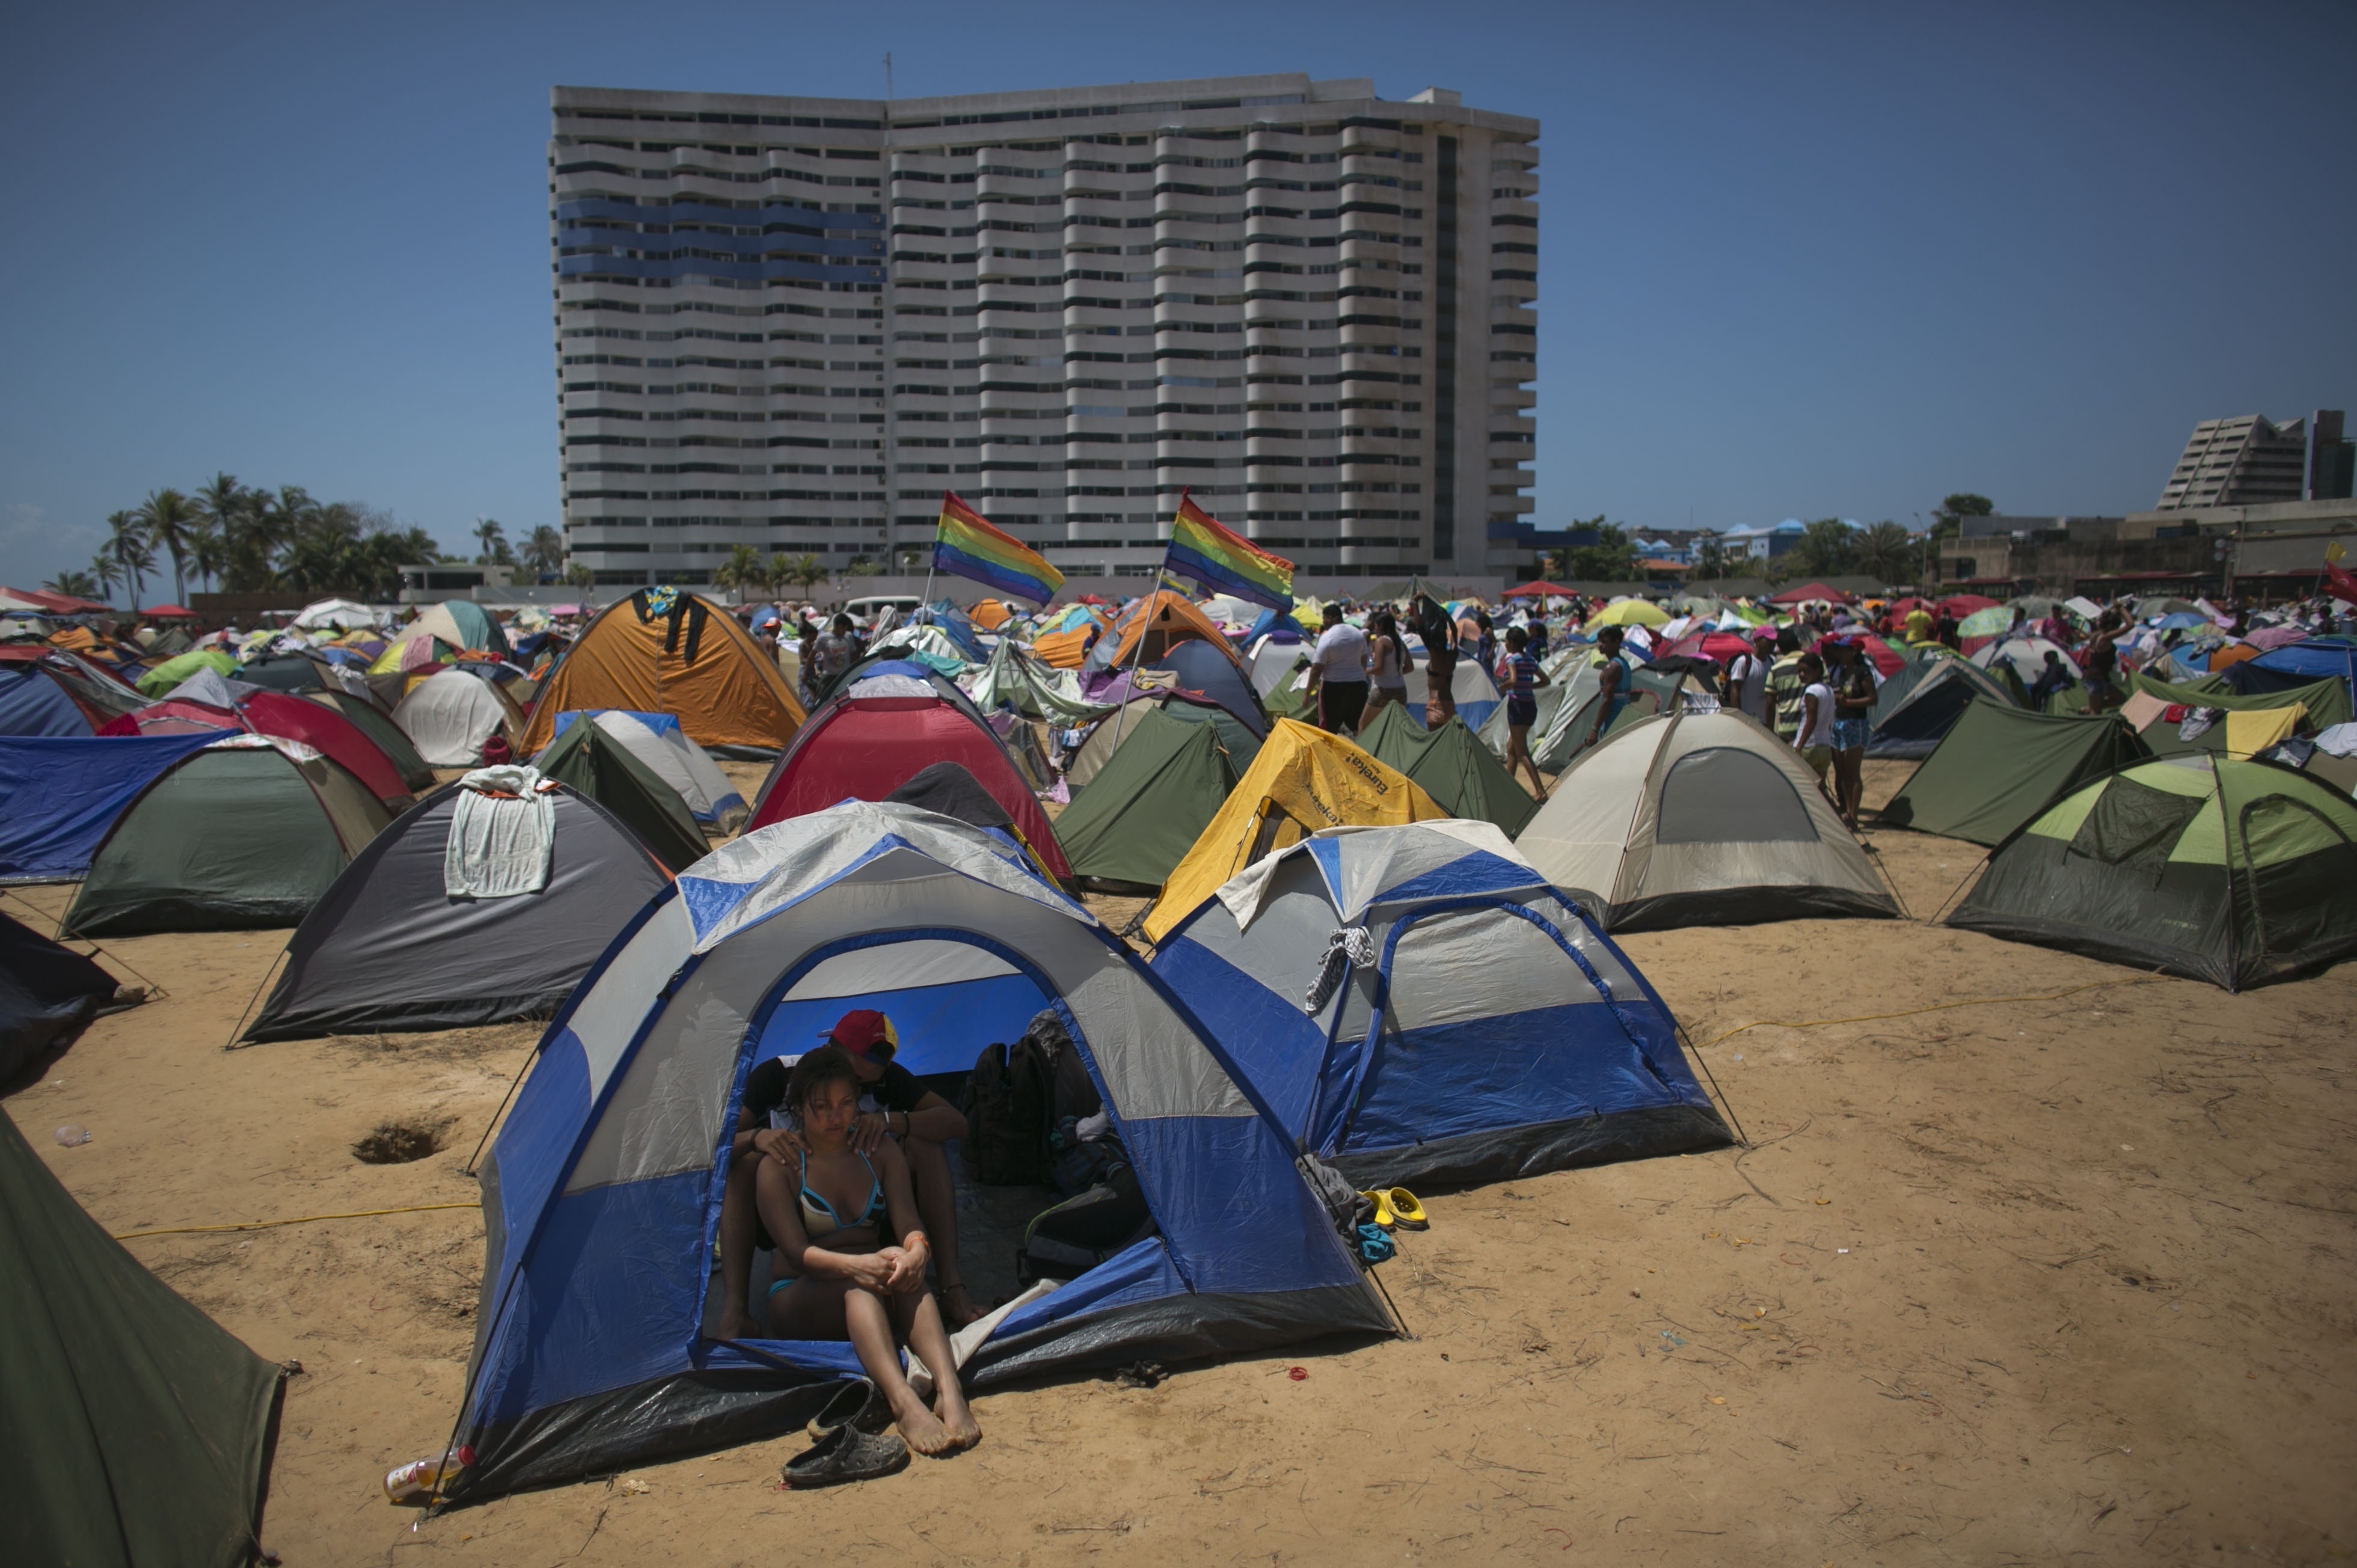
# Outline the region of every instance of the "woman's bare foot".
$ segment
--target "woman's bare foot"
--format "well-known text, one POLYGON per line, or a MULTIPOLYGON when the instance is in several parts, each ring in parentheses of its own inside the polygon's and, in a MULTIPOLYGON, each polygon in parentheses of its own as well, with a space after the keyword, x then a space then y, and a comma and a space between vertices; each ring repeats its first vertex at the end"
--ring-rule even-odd
POLYGON ((930 1456, 942 1456, 957 1451, 961 1445, 941 1420, 910 1391, 906 1394, 906 1408, 896 1408, 896 1425, 911 1451, 930 1456))
POLYGON ((765 1337, 762 1328, 749 1314, 741 1309, 732 1310, 724 1307, 717 1328, 716 1337, 723 1340, 740 1340, 765 1337))
POLYGON ((975 1322, 986 1315, 974 1305, 963 1283, 942 1285, 940 1292, 942 1316, 946 1328, 952 1333, 975 1322))
POLYGON ((962 1393, 945 1388, 938 1395, 933 1408, 935 1414, 958 1451, 970 1449, 981 1441, 982 1432, 962 1393))

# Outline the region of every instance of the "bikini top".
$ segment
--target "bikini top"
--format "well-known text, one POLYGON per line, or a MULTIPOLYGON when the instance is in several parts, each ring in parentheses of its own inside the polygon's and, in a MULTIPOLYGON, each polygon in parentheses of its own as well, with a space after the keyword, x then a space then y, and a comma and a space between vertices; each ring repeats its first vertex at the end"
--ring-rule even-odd
POLYGON ((864 1154, 858 1156, 871 1176, 871 1195, 857 1216, 847 1219, 839 1215, 828 1199, 810 1187, 807 1177, 807 1154, 802 1155, 801 1212, 807 1235, 815 1236, 877 1223, 886 1213, 886 1202, 874 1167, 864 1154))

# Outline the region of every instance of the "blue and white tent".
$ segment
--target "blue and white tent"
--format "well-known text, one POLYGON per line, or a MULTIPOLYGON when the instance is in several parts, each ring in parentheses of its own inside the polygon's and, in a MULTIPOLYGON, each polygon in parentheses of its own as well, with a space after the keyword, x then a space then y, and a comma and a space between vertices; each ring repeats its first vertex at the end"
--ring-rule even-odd
MULTIPOLYGON (((457 1496, 476 1498, 793 1429, 858 1367, 848 1343, 716 1342, 702 1335, 729 1144, 745 1079, 779 1014, 813 1000, 921 986, 988 988, 1016 978, 1067 1024, 1131 1157, 1157 1233, 1009 1315, 962 1369, 968 1387, 1080 1368, 1273 1347, 1333 1332, 1391 1333, 1391 1320, 1296 1168, 1291 1144, 1195 1018, 1114 935, 992 835, 909 805, 853 801, 760 829, 718 849, 650 902, 590 972, 543 1040, 539 1059, 482 1172, 488 1256, 460 1436, 477 1454, 457 1496)), ((976 1034, 967 1052, 1007 1035, 976 1034)))
POLYGON ((1419 1182, 1473 1184, 1609 1161, 1724 1146, 1729 1133, 1684 1062, 1669 1010, 1624 954, 1545 880, 1491 823, 1450 820, 1401 826, 1328 829, 1235 876, 1178 925, 1159 947, 1153 968, 1211 1028, 1302 1149, 1320 1155, 1362 1187, 1419 1182))

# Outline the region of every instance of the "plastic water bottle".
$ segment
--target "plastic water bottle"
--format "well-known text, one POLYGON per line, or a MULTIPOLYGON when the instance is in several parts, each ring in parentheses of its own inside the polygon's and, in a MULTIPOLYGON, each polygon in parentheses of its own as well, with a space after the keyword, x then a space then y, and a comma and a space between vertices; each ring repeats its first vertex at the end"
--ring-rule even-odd
POLYGON ((57 1128, 54 1135, 58 1144, 66 1147, 74 1147, 85 1144, 91 1141, 91 1134, 86 1127, 79 1124, 65 1124, 57 1128))
POLYGON ((429 1503, 437 1499, 474 1461, 475 1454, 470 1445, 463 1444, 393 1469, 385 1477, 384 1486, 389 1500, 397 1504, 429 1503))

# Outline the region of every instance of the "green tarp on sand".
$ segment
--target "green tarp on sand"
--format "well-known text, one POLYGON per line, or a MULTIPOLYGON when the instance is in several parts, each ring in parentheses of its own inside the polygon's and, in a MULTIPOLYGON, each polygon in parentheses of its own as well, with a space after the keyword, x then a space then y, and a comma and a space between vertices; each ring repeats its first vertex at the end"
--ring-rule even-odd
POLYGON ((0 1329, 8 1349, 0 1359, 0 1447, 12 1484, 5 1533, 9 1562, 95 1568, 235 1568, 253 1557, 284 1374, 165 1285, 92 1221, 27 1144, 15 1122, 0 1113, 0 1329))
POLYGON ((2094 720, 2043 714, 1982 700, 1967 703, 1953 727, 1880 814, 1885 824, 1990 845, 1997 844, 2070 789, 2116 768, 2151 757, 2151 750, 2115 715, 2094 720))
POLYGON ((1055 833, 1077 878, 1148 889, 1160 887, 1212 820, 1239 778, 1213 725, 1150 710, 1128 719, 1133 727, 1079 798, 1055 819, 1055 833))
POLYGON ((1357 736, 1359 746, 1421 786, 1450 816, 1491 822, 1511 838, 1519 833, 1541 806, 1458 717, 1453 716, 1437 730, 1427 731, 1410 717, 1402 703, 1387 703, 1357 736))

